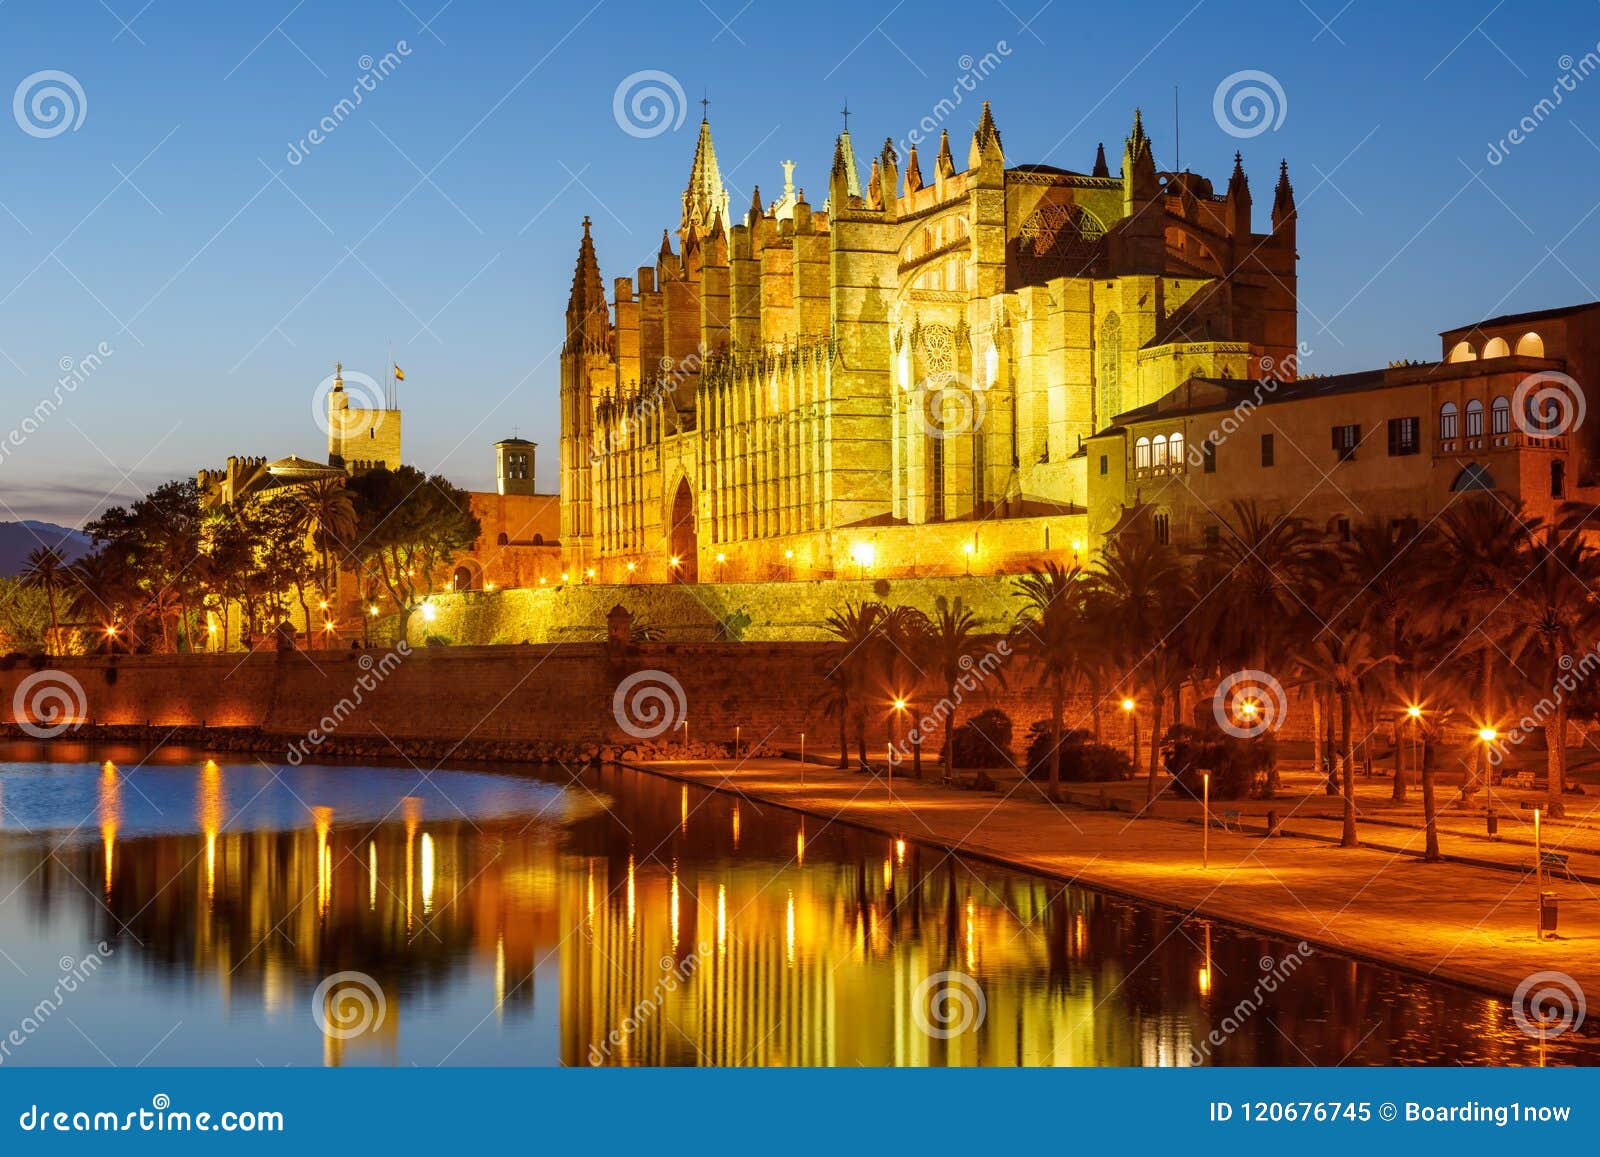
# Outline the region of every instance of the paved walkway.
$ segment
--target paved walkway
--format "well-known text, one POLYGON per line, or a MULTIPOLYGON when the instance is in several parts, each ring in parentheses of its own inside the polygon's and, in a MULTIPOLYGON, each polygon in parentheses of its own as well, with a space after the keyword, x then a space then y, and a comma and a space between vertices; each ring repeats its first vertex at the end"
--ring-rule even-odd
MULTIPOLYGON (((808 762, 802 785, 796 760, 767 758, 742 761, 666 761, 635 765, 648 771, 948 848, 1105 890, 1159 902, 1425 975, 1454 980, 1507 996, 1532 972, 1555 969, 1575 976, 1586 993, 1600 995, 1600 884, 1560 879, 1543 883, 1559 898, 1559 935, 1541 940, 1536 931, 1539 886, 1532 875, 1532 822, 1497 789, 1502 840, 1482 839, 1482 799, 1474 811, 1450 809, 1441 821, 1441 847, 1449 862, 1423 863, 1419 788, 1406 808, 1388 804, 1389 782, 1378 777, 1358 784, 1363 848, 1338 848, 1340 799, 1323 795, 1314 776, 1290 774, 1280 799, 1221 804, 1212 811, 1239 810, 1246 831, 1209 832, 1209 865, 1203 865, 1200 804, 1163 798, 1144 819, 1129 813, 1143 805, 1143 782, 1107 785, 1108 801, 1122 799, 1129 812, 1100 809, 1099 786, 1073 785, 1086 804, 1049 805, 1030 785, 1007 784, 998 793, 950 788, 937 784, 938 767, 930 761, 920 782, 896 772, 892 789, 880 778, 808 762), (1285 838, 1263 839, 1267 809, 1275 809, 1285 838)), ((1582 819, 1600 800, 1582 797, 1568 803, 1573 821, 1546 824, 1547 844, 1569 848, 1575 873, 1600 881, 1600 812, 1582 819)), ((1441 803, 1455 790, 1440 788, 1441 803)))

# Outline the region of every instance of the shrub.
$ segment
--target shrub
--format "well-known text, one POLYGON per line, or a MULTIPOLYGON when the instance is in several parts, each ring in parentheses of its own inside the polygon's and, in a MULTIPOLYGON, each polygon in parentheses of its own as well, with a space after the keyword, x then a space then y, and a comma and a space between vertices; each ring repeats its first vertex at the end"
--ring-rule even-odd
POLYGON ((1253 739, 1243 739, 1229 735, 1214 724, 1202 729, 1181 725, 1170 727, 1163 738, 1161 752, 1163 764, 1174 779, 1174 790, 1199 800, 1203 793, 1203 773, 1211 772, 1210 797, 1215 800, 1235 800, 1247 797, 1260 777, 1263 781, 1275 766, 1276 748, 1271 732, 1253 739))
POLYGON ((424 640, 424 645, 431 647, 444 647, 453 645, 453 639, 446 635, 440 633, 430 632, 425 635, 424 640))
POLYGON ((1014 729, 1011 719, 1002 711, 996 708, 988 708, 957 727, 952 737, 953 753, 956 766, 962 769, 1011 766, 1010 755, 1014 729))
MULTIPOLYGON (((1090 741, 1090 733, 1083 730, 1067 730, 1062 733, 1059 768, 1062 781, 1081 782, 1105 782, 1130 778, 1133 771, 1130 758, 1118 748, 1090 741)), ((1049 775, 1051 744, 1051 728, 1047 722, 1037 722, 1030 727, 1027 754, 1027 773, 1031 779, 1047 780, 1049 775)))

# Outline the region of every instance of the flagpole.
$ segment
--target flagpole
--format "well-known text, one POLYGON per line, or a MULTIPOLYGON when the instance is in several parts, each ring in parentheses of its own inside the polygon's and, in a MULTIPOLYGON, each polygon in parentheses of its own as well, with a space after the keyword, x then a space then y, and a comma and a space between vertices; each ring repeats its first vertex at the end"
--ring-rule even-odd
POLYGON ((392 351, 392 340, 388 345, 387 394, 387 407, 392 410, 397 408, 396 388, 393 375, 395 366, 392 351))

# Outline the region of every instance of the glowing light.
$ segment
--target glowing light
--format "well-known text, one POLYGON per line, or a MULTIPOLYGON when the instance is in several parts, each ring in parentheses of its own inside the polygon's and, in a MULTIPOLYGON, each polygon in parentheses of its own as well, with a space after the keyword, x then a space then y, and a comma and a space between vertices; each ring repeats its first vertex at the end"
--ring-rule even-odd
POLYGON ((794 553, 792 549, 785 549, 785 559, 791 559, 794 557, 794 553))
POLYGON ((437 610, 433 603, 424 603, 421 607, 421 613, 425 622, 435 622, 437 615, 437 610))
POLYGON ((570 580, 570 576, 569 572, 563 572, 561 575, 561 582, 566 583, 570 580))
POLYGON ((632 572, 635 570, 635 564, 632 560, 626 563, 626 567, 627 571, 632 572))
POLYGON ((1199 990, 1202 995, 1209 995, 1211 988, 1211 969, 1208 967, 1202 967, 1198 972, 1198 980, 1199 990))
POLYGON ((596 576, 596 572, 594 568, 590 568, 585 572, 588 578, 592 579, 596 576))
POLYGON ((1257 703, 1252 700, 1245 700, 1239 706, 1239 713, 1247 718, 1252 718, 1256 715, 1259 708, 1257 703))
POLYGON ((421 837, 420 850, 421 881, 423 910, 425 914, 432 911, 435 886, 435 862, 434 843, 430 834, 424 832, 421 837))
POLYGON ((319 609, 323 610, 327 610, 329 605, 328 601, 324 599, 319 602, 319 609))
POLYGON ((1132 698, 1124 698, 1121 703, 1121 709, 1127 712, 1131 712, 1135 710, 1136 704, 1132 698))
POLYGON ((1478 737, 1486 743, 1492 742, 1498 737, 1498 733, 1496 729, 1492 727, 1484 727, 1478 731, 1478 737))
POLYGON ((875 558, 875 549, 872 543, 866 542, 858 542, 851 546, 850 553, 852 560, 865 569, 872 566, 875 558))
POLYGON ((324 622, 323 629, 326 632, 330 632, 335 630, 335 623, 330 620, 324 622))
POLYGON ((669 566, 675 569, 680 566, 681 560, 679 556, 673 555, 669 560, 669 566))
POLYGON ((546 576, 540 576, 538 580, 539 585, 546 585, 547 581, 546 576))
POLYGON ((376 618, 380 612, 379 607, 375 604, 369 606, 369 615, 376 618))
POLYGON ((898 711, 905 711, 907 707, 907 701, 903 698, 897 698, 894 702, 894 708, 898 711))
POLYGON ((114 637, 117 633, 117 629, 115 625, 108 625, 105 629, 105 634, 109 637, 114 637))
POLYGON ((972 543, 963 543, 962 550, 964 554, 970 556, 975 553, 975 549, 972 543))
POLYGON ((1423 712, 1420 706, 1414 704, 1407 707, 1407 715, 1414 719, 1420 718, 1423 712))
POLYGON ((1085 543, 1082 539, 1072 541, 1072 548, 1075 553, 1081 553, 1085 547, 1085 543))
POLYGON ((726 555, 719 552, 716 556, 716 561, 718 564, 722 564, 726 562, 726 555))
POLYGON ((485 585, 485 590, 488 592, 492 592, 495 590, 496 584, 492 582, 487 582, 485 585))
POLYGON ((208 632, 214 634, 218 631, 218 624, 212 622, 208 624, 208 632))

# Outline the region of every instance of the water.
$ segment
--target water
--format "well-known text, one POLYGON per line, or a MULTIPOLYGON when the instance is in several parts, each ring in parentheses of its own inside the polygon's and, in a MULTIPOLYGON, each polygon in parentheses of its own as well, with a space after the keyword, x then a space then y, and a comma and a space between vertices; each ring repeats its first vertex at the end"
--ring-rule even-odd
MULTIPOLYGON (((42 763, 34 746, 0 763, 0 1065, 426 1065, 845 1065, 1532 1064, 1541 1047, 1517 1029, 1504 1002, 1323 953, 1302 957, 1291 944, 1027 875, 955 860, 936 850, 623 770, 583 772, 272 766, 242 755, 216 762, 182 751, 53 749, 42 763)), ((1546 1063, 1597 1063, 1600 1041, 1568 1033, 1545 1047, 1546 1063)))

